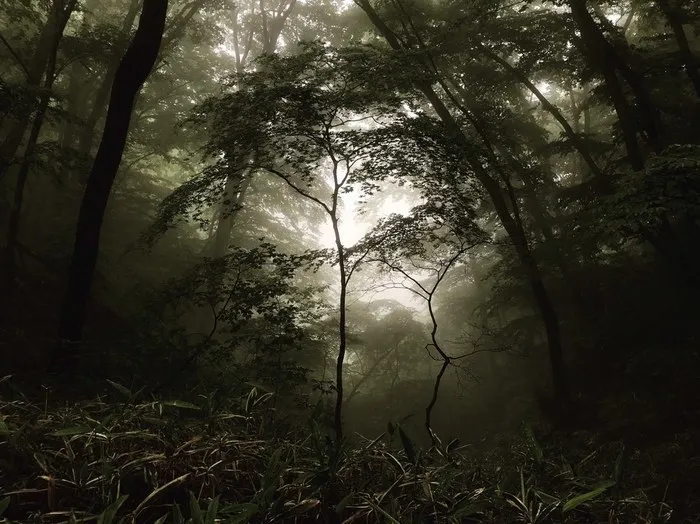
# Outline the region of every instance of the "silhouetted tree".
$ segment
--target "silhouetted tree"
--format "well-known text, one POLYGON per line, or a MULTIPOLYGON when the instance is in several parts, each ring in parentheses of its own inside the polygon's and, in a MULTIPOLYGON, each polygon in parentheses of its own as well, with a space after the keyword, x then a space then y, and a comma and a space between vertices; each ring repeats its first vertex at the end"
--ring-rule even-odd
POLYGON ((108 200, 124 150, 135 99, 155 64, 163 36, 168 5, 168 0, 145 0, 137 31, 116 72, 103 136, 86 187, 79 216, 72 259, 69 271, 68 286, 61 314, 59 330, 59 342, 52 356, 50 368, 59 371, 68 371, 77 358, 85 321, 86 309, 98 255, 101 228, 108 200))

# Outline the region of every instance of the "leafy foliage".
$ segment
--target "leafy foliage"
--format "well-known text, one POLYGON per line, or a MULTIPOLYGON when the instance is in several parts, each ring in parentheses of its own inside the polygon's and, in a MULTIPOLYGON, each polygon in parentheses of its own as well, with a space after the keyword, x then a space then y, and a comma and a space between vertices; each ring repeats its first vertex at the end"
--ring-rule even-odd
POLYGON ((668 522, 672 510, 665 502, 649 497, 649 491, 633 487, 651 479, 638 478, 644 457, 628 453, 624 470, 618 464, 623 454, 613 445, 604 445, 567 460, 559 454, 556 441, 538 443, 530 429, 525 436, 502 444, 510 447, 510 465, 502 467, 505 456, 473 450, 454 441, 427 449, 417 448, 402 427, 390 427, 391 432, 334 453, 323 445, 323 439, 315 430, 306 436, 276 438, 268 434, 266 420, 271 414, 272 397, 254 389, 240 400, 239 407, 224 411, 214 408, 205 398, 193 403, 177 400, 139 399, 138 393, 115 383, 114 400, 86 401, 74 406, 37 405, 26 399, 2 401, 3 492, 1 509, 7 519, 40 522, 49 517, 96 518, 101 522, 214 522, 215 518, 233 522, 296 522, 302 519, 335 518, 368 521, 416 522, 437 520, 449 522, 569 522, 605 518, 614 521, 668 522))

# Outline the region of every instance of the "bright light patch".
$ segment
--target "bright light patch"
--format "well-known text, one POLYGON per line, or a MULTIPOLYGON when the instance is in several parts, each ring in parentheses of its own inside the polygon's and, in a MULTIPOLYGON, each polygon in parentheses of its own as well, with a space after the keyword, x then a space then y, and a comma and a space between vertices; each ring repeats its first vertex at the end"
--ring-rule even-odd
POLYGON ((536 88, 544 95, 546 96, 549 94, 552 89, 552 87, 550 83, 546 81, 541 81, 536 84, 536 88))
POLYGON ((411 204, 405 199, 397 200, 393 199, 389 199, 382 204, 381 212, 382 216, 387 216, 391 214, 399 214, 403 216, 407 216, 412 208, 411 204))
MULTIPOLYGON (((357 243, 374 225, 360 220, 356 213, 357 209, 357 198, 353 192, 342 196, 343 205, 344 207, 340 218, 339 227, 340 236, 344 246, 349 247, 357 243)), ((382 204, 379 215, 379 219, 394 213, 407 216, 412 208, 411 204, 405 199, 398 200, 394 199, 388 199, 382 204)), ((335 235, 330 221, 328 219, 321 230, 321 236, 320 240, 322 247, 327 248, 335 247, 335 235)))

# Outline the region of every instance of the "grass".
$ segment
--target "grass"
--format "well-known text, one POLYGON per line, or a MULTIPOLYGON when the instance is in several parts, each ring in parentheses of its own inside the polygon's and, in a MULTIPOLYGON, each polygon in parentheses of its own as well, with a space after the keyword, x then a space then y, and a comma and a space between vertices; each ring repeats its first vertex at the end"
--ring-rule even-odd
POLYGON ((642 523, 683 522, 668 497, 672 483, 683 480, 662 474, 652 463, 669 449, 645 451, 627 448, 619 441, 599 442, 593 433, 555 434, 541 441, 527 425, 521 434, 479 446, 462 446, 456 441, 438 444, 430 449, 419 449, 401 427, 390 425, 387 433, 371 440, 358 436, 336 448, 328 436, 313 422, 283 436, 274 434, 272 398, 253 389, 230 411, 215 409, 207 397, 196 403, 170 399, 141 400, 126 387, 112 382, 116 398, 102 398, 65 405, 53 405, 48 397, 39 402, 20 397, 0 400, 0 522, 42 523, 46 522, 159 523, 365 522, 388 523, 511 523, 583 522, 642 523))

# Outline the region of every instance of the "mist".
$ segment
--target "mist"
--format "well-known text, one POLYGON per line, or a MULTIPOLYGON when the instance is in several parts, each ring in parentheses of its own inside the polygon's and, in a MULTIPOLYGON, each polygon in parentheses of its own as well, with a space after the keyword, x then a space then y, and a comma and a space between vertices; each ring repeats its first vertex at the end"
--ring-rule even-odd
POLYGON ((700 8, 681 1, 491 1, 265 0, 237 3, 226 0, 0 0, 0 226, 2 230, 0 353, 0 518, 5 522, 317 522, 696 522, 700 517, 697 468, 700 288, 700 8))

